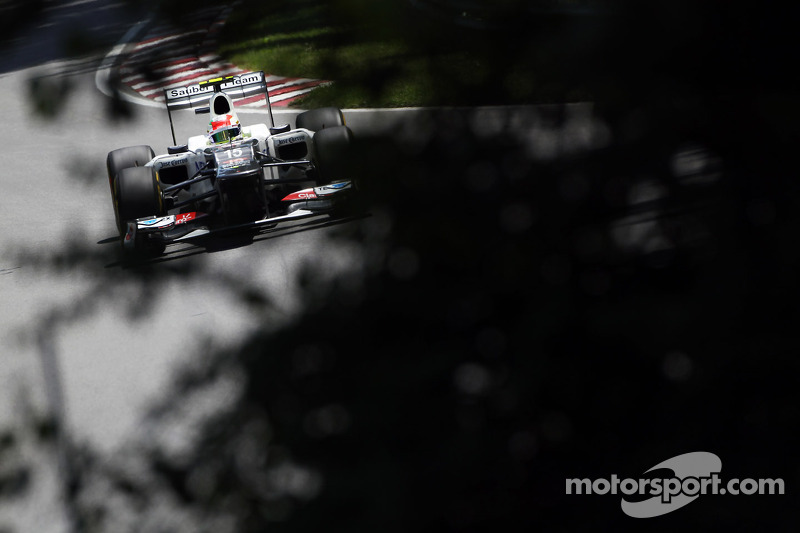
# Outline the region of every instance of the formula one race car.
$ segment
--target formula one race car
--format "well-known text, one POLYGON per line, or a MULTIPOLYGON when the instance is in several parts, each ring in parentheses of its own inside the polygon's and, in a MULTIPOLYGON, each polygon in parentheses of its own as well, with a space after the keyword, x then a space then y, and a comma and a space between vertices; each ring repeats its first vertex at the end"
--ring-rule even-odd
POLYGON ((280 222, 330 213, 354 194, 354 183, 348 169, 348 153, 353 134, 345 124, 342 112, 336 108, 321 108, 298 114, 294 130, 288 124, 275 126, 264 72, 250 73, 213 79, 194 85, 166 90, 165 95, 174 146, 169 147, 167 154, 156 156, 150 146, 134 146, 111 151, 106 160, 115 216, 124 251, 163 254, 167 244, 194 240, 222 230, 271 227, 280 222), (206 134, 190 137, 187 144, 177 146, 171 111, 192 108, 196 114, 211 114, 206 134), (251 97, 264 94, 268 104, 271 128, 264 124, 241 126, 232 99, 251 97))

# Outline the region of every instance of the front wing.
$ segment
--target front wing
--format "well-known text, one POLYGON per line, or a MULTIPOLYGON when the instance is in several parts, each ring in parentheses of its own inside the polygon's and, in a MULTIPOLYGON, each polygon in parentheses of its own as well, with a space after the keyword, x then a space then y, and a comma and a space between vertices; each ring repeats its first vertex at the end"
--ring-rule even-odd
POLYGON ((213 229, 196 226, 209 216, 209 214, 198 212, 191 212, 172 215, 147 217, 127 222, 125 234, 122 241, 124 249, 134 251, 143 239, 153 238, 165 244, 187 242, 219 233, 274 226, 283 222, 292 221, 327 214, 336 200, 352 190, 352 182, 346 181, 299 191, 286 196, 283 201, 294 203, 297 208, 287 214, 250 222, 213 229))

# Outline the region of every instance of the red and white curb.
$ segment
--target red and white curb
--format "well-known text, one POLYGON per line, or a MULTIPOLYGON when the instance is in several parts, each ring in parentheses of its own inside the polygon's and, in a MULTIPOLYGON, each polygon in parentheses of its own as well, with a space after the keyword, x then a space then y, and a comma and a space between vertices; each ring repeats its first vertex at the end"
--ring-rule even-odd
MULTIPOLYGON (((119 80, 129 91, 121 91, 118 95, 136 104, 164 106, 164 90, 190 85, 211 78, 247 72, 224 60, 214 53, 216 39, 229 12, 207 11, 194 14, 196 21, 181 31, 167 24, 151 25, 149 20, 141 22, 132 28, 106 57, 97 73, 96 82, 101 91, 108 95, 114 92, 109 83, 112 68, 116 69, 119 80)), ((330 83, 324 80, 287 77, 265 74, 272 106, 287 106, 299 97, 320 86, 330 83)), ((250 108, 255 111, 267 107, 263 96, 255 96, 237 101, 237 107, 250 108)))

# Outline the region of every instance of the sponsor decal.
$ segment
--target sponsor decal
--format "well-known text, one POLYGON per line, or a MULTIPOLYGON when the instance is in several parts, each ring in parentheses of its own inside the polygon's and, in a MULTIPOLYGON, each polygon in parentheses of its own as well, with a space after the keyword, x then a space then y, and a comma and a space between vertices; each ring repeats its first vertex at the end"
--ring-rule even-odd
POLYGON ((280 146, 288 144, 291 144, 304 141, 306 137, 303 135, 299 135, 293 137, 277 139, 277 145, 280 146))
POLYGON ((189 159, 185 158, 181 158, 183 159, 175 159, 168 161, 161 161, 161 167, 172 167, 186 165, 189 159))
POLYGON ((144 230, 148 230, 165 229, 170 227, 174 224, 175 220, 174 216, 170 215, 170 216, 161 217, 137 221, 138 228, 144 230))
POLYGON ((237 168, 247 164, 250 158, 239 158, 235 159, 227 160, 221 163, 219 169, 226 169, 237 168))
POLYGON ((190 212, 188 213, 182 213, 175 216, 175 224, 180 225, 188 222, 197 218, 197 212, 190 212))
POLYGON ((342 189, 346 188, 350 186, 350 182, 341 182, 337 183, 333 183, 322 187, 322 189, 333 189, 335 190, 342 189))
POLYGON ((247 74, 235 77, 231 81, 226 83, 221 86, 223 89, 229 86, 247 85, 262 82, 262 77, 261 73, 254 73, 250 74, 247 74))
MULTIPOLYGON (((168 91, 168 99, 174 99, 209 93, 213 93, 214 89, 214 85, 203 85, 198 84, 189 86, 174 88, 168 91)), ((220 88, 224 91, 225 89, 258 83, 264 83, 261 72, 235 76, 230 80, 220 85, 220 88)), ((210 81, 216 81, 219 79, 207 80, 210 81)))
POLYGON ((313 189, 305 189, 288 195, 281 200, 284 201, 291 201, 306 200, 315 199, 318 197, 313 189))
POLYGON ((159 224, 165 221, 169 220, 170 217, 162 217, 160 218, 156 218, 147 220, 139 221, 137 222, 141 226, 154 226, 159 224))
POLYGON ((180 98, 200 94, 213 92, 213 86, 200 87, 197 85, 185 87, 172 89, 168 92, 169 98, 180 98))
POLYGON ((318 196, 323 196, 335 194, 343 190, 349 189, 351 185, 351 182, 343 182, 335 183, 315 188, 314 191, 318 196))

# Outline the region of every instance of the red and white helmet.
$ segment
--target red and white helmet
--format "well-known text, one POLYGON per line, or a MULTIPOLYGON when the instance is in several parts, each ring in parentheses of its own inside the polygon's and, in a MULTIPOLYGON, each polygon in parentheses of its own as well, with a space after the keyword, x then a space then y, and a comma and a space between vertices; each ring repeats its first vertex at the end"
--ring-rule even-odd
POLYGON ((227 113, 229 114, 213 116, 209 124, 207 130, 208 136, 210 141, 215 144, 232 141, 241 137, 242 133, 241 126, 235 113, 227 113))

